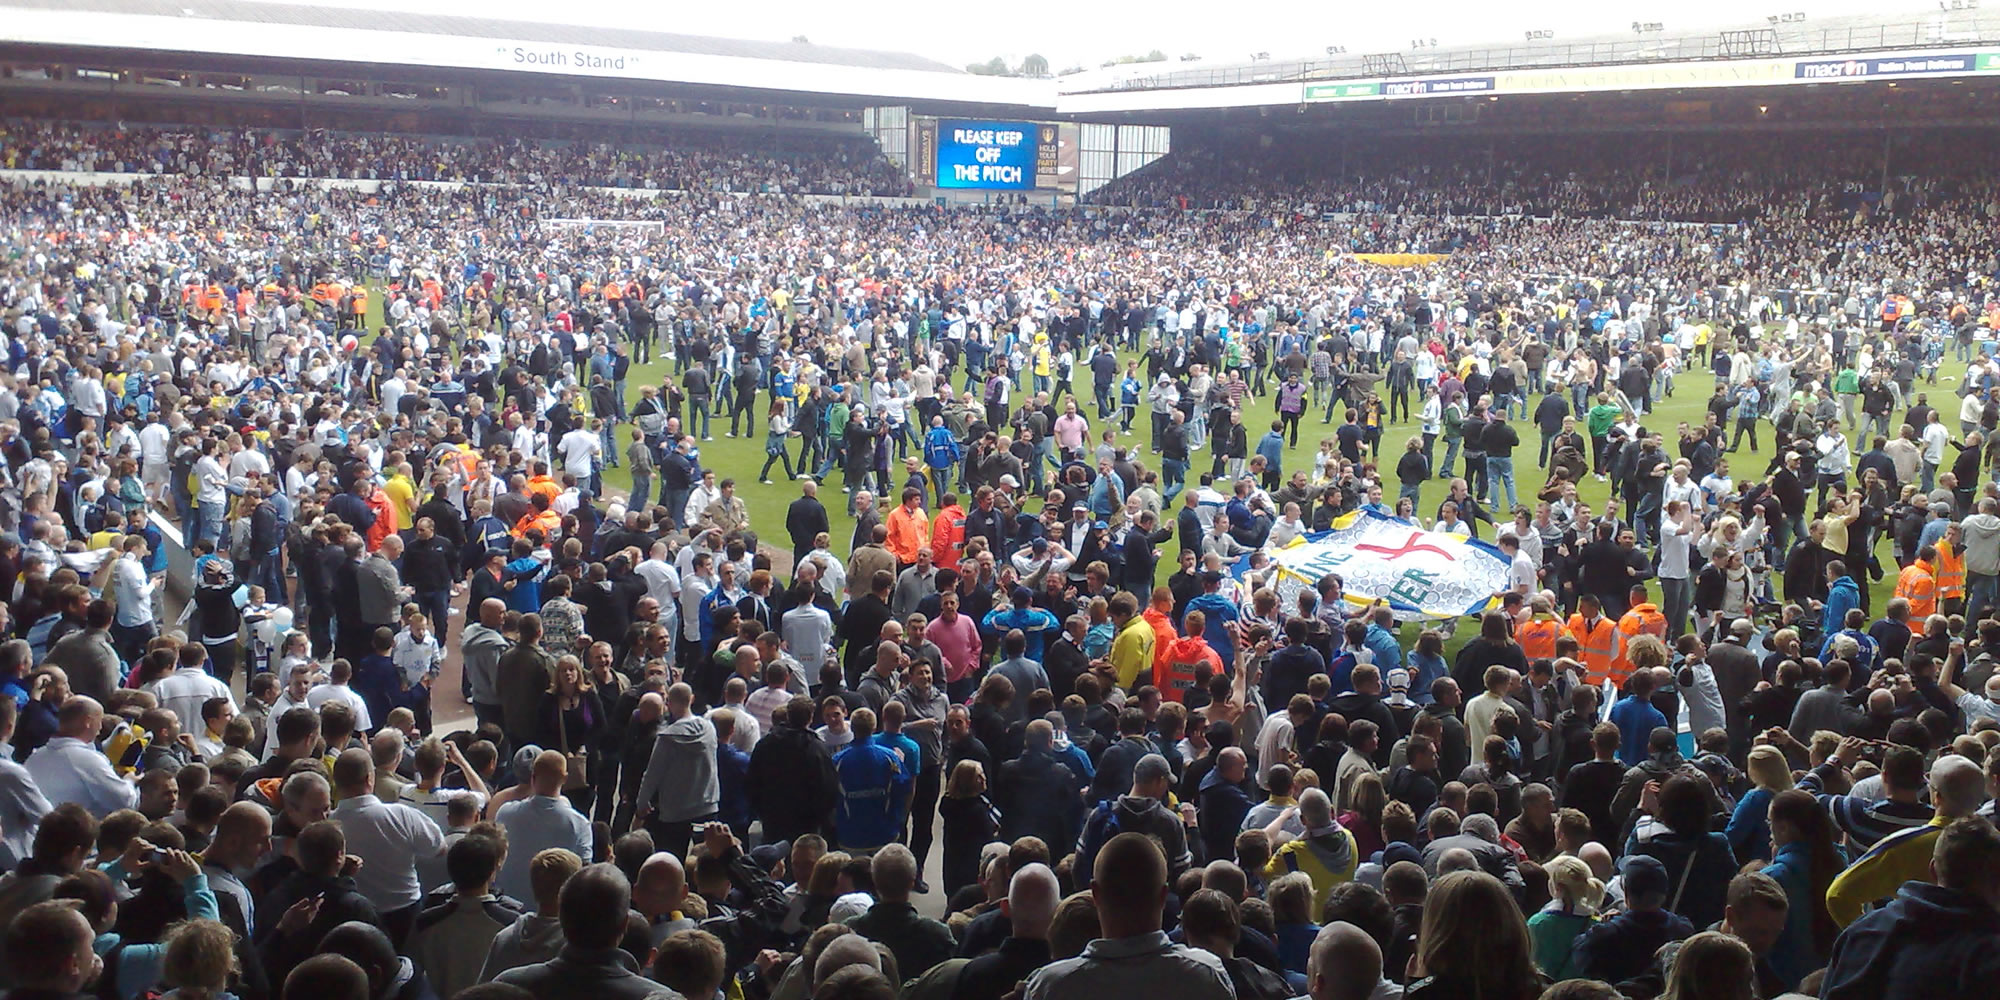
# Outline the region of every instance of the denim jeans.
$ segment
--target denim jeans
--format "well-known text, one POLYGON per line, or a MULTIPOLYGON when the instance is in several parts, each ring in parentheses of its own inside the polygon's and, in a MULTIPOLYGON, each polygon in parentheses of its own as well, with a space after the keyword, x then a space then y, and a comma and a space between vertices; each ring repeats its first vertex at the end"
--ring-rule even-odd
POLYGON ((1454 437, 1447 439, 1445 456, 1442 464, 1439 468, 1438 478, 1452 479, 1452 471, 1459 453, 1462 439, 1454 437))
POLYGON ((2000 576, 1971 573, 1967 572, 1967 596, 1966 613, 1969 621, 1976 615, 1982 616, 1985 609, 2000 602, 2000 576))
POLYGON ((194 541, 205 539, 219 542, 222 536, 225 506, 223 502, 198 502, 199 521, 194 541))
POLYGON ((1513 459, 1509 457, 1490 457, 1486 459, 1487 478, 1491 493, 1488 507, 1498 514, 1512 511, 1516 504, 1516 495, 1513 465, 1513 459), (1507 503, 1503 507, 1499 501, 1503 484, 1507 503))
POLYGON ((686 430, 688 434, 700 437, 705 440, 710 438, 711 408, 710 400, 705 399, 700 400, 690 400, 689 421, 686 430), (699 423, 699 431, 695 426, 697 419, 699 423))
POLYGON ((1666 621, 1669 639, 1675 639, 1688 631, 1687 625, 1693 598, 1693 582, 1691 578, 1671 578, 1661 577, 1659 581, 1662 595, 1661 609, 1666 621))
POLYGON ((1188 466, 1185 461, 1171 458, 1162 458, 1163 483, 1166 489, 1163 495, 1163 501, 1168 504, 1181 492, 1185 485, 1184 481, 1188 466))

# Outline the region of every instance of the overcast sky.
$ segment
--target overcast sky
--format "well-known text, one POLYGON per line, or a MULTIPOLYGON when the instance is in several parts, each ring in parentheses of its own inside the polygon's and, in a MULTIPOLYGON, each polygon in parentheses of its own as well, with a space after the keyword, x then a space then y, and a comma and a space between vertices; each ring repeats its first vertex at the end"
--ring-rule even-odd
POLYGON ((1747 25, 1768 15, 1799 10, 1815 17, 1874 12, 1938 15, 1938 0, 1771 0, 1761 5, 1721 0, 1647 0, 1632 4, 1552 0, 1531 4, 1497 3, 1492 0, 1432 0, 1423 4, 1306 2, 1275 0, 1224 3, 1189 0, 1065 0, 1048 4, 991 4, 906 0, 830 3, 820 0, 759 0, 744 6, 728 3, 659 3, 654 0, 606 0, 580 8, 527 0, 484 0, 472 6, 462 0, 322 0, 340 6, 456 14, 474 12, 501 18, 562 22, 583 14, 588 23, 730 37, 787 40, 799 34, 818 44, 914 52, 957 66, 1001 55, 1013 63, 1032 51, 1044 55, 1056 72, 1076 64, 1092 68, 1117 57, 1160 49, 1172 59, 1194 52, 1211 61, 1240 61, 1265 50, 1277 58, 1322 53, 1327 45, 1344 45, 1351 54, 1409 49, 1412 38, 1436 38, 1440 45, 1523 42, 1526 30, 1553 30, 1557 40, 1629 31, 1633 21, 1660 22, 1671 32, 1747 25))

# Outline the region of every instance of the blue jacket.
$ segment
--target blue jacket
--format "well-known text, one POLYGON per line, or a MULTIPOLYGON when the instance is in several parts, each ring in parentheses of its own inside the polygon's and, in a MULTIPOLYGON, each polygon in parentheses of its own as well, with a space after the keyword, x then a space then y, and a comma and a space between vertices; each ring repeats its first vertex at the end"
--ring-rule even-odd
POLYGON ((752 818, 747 786, 747 777, 750 755, 726 741, 719 741, 717 745, 717 773, 719 793, 718 817, 733 828, 747 829, 752 818))
POLYGON ((948 427, 940 426, 931 429, 926 435, 924 449, 926 463, 933 469, 946 469, 952 467, 963 458, 963 449, 948 427))
POLYGON ((1205 617, 1203 637, 1208 644, 1221 658, 1226 672, 1233 672, 1235 657, 1235 644, 1227 625, 1241 617, 1235 604, 1219 593, 1202 593, 1190 600, 1187 607, 1188 611, 1200 610, 1205 617))
POLYGON ((1402 649, 1395 633, 1376 624, 1369 624, 1364 641, 1364 647, 1373 653, 1375 666, 1380 670, 1385 678, 1388 671, 1402 666, 1402 649))
POLYGON ((1781 846, 1762 872, 1777 881, 1785 890, 1790 903, 1784 928, 1768 957, 1771 967, 1787 988, 1794 988, 1806 974, 1825 965, 1824 959, 1816 953, 1813 936, 1813 907, 1824 907, 1824 892, 1814 893, 1811 879, 1811 854, 1809 845, 1801 841, 1781 846))
POLYGON ((1281 475, 1285 440, 1282 434, 1276 431, 1271 431, 1261 438, 1256 447, 1256 454, 1265 458, 1267 463, 1266 472, 1272 475, 1281 475))
POLYGON ((1849 576, 1842 576, 1832 582, 1825 602, 1822 621, 1822 635, 1830 636, 1842 630, 1848 610, 1859 607, 1859 593, 1855 581, 1849 576))
POLYGON ((1986 995, 2000 977, 2000 950, 1991 946, 2000 933, 2000 915, 1969 893, 1915 881, 1904 884, 1890 903, 1852 923, 1835 942, 1821 996, 1827 1000, 1935 1000, 1986 995))
POLYGON ((836 828, 839 840, 844 848, 865 850, 881 847, 896 839, 902 829, 904 789, 913 777, 902 768, 895 752, 872 742, 856 742, 843 749, 833 760, 840 781, 841 799, 836 815, 836 828))
POLYGON ((1621 739, 1618 760, 1629 767, 1637 766, 1648 758, 1647 745, 1653 729, 1668 725, 1665 716, 1647 700, 1630 696, 1620 700, 1612 707, 1609 718, 1619 728, 1621 739))
POLYGON ((1003 636, 1011 629, 1021 629, 1026 639, 1025 658, 1040 661, 1043 657, 1045 642, 1044 633, 1061 627, 1060 621, 1051 613, 1044 609, 1032 607, 1018 608, 990 612, 982 623, 983 630, 1003 636))
POLYGON ((1738 861, 1746 863, 1752 860, 1770 861, 1771 857, 1771 834, 1768 818, 1769 805, 1774 795, 1767 789, 1759 787, 1750 789, 1738 802, 1727 825, 1725 832, 1738 861))

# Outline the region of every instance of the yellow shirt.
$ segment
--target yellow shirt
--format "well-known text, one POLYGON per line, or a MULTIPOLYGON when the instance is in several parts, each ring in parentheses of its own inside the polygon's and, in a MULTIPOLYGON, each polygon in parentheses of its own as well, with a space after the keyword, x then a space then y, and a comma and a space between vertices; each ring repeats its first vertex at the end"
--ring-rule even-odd
POLYGON ((1156 635, 1151 625, 1136 614, 1116 636, 1110 654, 1110 660, 1122 688, 1132 688, 1141 672, 1150 670, 1153 664, 1156 635))
POLYGON ((414 528, 415 495, 414 486, 409 479, 400 475, 389 477, 383 488, 390 500, 397 517, 397 529, 402 532, 414 528))

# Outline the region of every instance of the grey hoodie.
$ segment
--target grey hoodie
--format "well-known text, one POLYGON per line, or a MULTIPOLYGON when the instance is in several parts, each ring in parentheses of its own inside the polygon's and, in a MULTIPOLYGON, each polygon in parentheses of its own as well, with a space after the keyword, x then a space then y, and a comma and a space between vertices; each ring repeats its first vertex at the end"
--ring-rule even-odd
POLYGON ((549 961, 561 952, 566 943, 557 915, 536 912, 524 915, 515 924, 503 929, 493 938, 477 982, 489 982, 500 973, 512 969, 549 961))
POLYGON ((661 725, 637 797, 637 808, 653 808, 656 819, 666 823, 686 822, 705 818, 716 813, 719 803, 719 787, 716 770, 717 737, 712 725, 703 715, 691 713, 661 725))
POLYGON ((1964 519, 1961 525, 1964 538, 1964 549, 1965 571, 1970 574, 1991 575, 2000 575, 2000 516, 1989 514, 1977 513, 1964 519))

